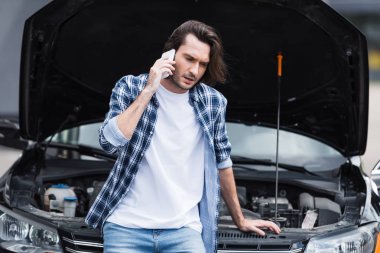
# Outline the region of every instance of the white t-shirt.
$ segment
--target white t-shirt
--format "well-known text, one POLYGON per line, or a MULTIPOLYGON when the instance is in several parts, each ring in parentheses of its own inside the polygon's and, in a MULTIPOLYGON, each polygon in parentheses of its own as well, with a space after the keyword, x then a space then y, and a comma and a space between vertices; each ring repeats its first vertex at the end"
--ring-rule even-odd
POLYGON ((107 221, 131 228, 163 229, 178 228, 186 226, 201 232, 202 226, 199 217, 198 204, 202 198, 204 179, 204 138, 202 129, 198 122, 193 108, 189 103, 189 92, 179 94, 170 92, 161 85, 156 94, 159 105, 154 133, 150 145, 146 151, 141 163, 135 179, 128 193, 108 219, 107 221))

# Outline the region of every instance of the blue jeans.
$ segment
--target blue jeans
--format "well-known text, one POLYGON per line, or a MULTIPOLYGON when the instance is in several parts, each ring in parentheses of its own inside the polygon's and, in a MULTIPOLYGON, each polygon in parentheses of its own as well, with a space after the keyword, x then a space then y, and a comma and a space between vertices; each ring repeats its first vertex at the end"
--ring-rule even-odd
POLYGON ((184 227, 179 229, 143 229, 127 228, 110 222, 106 222, 103 228, 104 252, 107 253, 206 253, 202 239, 201 234, 193 229, 184 227))

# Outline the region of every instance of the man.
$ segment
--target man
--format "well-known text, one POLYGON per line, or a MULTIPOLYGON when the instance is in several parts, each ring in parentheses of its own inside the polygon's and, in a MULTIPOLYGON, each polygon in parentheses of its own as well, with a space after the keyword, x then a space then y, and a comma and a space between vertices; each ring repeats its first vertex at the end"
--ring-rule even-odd
POLYGON ((105 184, 86 217, 86 222, 93 227, 103 227, 104 252, 176 252, 207 253, 216 252, 217 244, 217 217, 219 198, 219 181, 222 194, 234 221, 240 230, 248 232, 253 231, 260 235, 266 234, 259 228, 267 228, 278 234, 280 230, 273 222, 261 220, 248 220, 243 217, 237 196, 230 156, 231 150, 225 127, 226 100, 219 92, 207 85, 225 81, 226 67, 223 58, 223 49, 220 38, 214 28, 197 21, 187 21, 175 30, 164 46, 165 51, 174 48, 176 52, 174 60, 163 58, 156 60, 148 75, 127 76, 118 81, 113 90, 110 103, 110 109, 100 130, 100 143, 105 150, 111 153, 118 153, 118 158, 105 184), (169 73, 169 77, 161 79, 164 72, 169 73))

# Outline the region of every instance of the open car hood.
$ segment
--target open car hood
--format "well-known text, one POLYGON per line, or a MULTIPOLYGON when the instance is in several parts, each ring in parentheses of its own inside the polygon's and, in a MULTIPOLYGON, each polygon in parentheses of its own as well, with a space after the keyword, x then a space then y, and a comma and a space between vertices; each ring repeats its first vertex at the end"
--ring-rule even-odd
POLYGON ((84 123, 102 120, 107 111, 111 91, 116 81, 123 75, 146 73, 155 60, 160 57, 164 43, 175 27, 189 19, 199 20, 214 26, 221 34, 226 52, 225 56, 230 72, 227 84, 216 86, 228 99, 227 120, 276 127, 278 86, 276 54, 281 51, 283 55, 283 75, 281 79, 281 128, 313 137, 334 147, 347 156, 364 154, 367 135, 368 101, 368 63, 365 37, 355 27, 320 0, 241 0, 237 1, 203 0, 160 1, 144 0, 54 0, 27 20, 25 26, 22 53, 20 95, 20 125, 23 138, 40 141, 57 131, 84 123))

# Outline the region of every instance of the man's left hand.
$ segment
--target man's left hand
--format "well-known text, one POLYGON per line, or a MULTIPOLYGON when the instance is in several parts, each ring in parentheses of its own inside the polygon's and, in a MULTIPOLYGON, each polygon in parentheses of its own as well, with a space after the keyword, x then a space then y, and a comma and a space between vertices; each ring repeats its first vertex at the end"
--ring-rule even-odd
POLYGON ((274 222, 263 220, 252 220, 244 219, 239 226, 238 226, 241 231, 246 232, 254 232, 259 235, 261 236, 265 236, 265 232, 262 230, 260 229, 268 229, 277 234, 279 234, 281 230, 280 229, 274 222))

